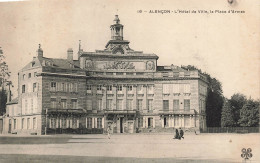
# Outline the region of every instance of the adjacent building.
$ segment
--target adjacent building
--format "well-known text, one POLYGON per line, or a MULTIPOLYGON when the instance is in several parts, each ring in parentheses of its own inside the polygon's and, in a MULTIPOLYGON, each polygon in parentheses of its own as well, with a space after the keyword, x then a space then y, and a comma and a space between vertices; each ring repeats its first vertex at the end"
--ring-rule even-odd
POLYGON ((7 103, 7 112, 4 118, 4 126, 3 133, 32 134, 73 133, 105 133, 108 126, 116 133, 155 132, 165 131, 180 127, 188 129, 193 128, 193 129, 202 130, 206 128, 206 122, 205 105, 208 83, 205 76, 196 71, 189 71, 174 65, 166 66, 160 66, 156 64, 159 57, 155 54, 148 54, 131 49, 128 41, 123 39, 123 27, 117 15, 114 20, 114 24, 110 26, 111 34, 111 38, 106 45, 104 50, 97 50, 94 52, 86 52, 79 47, 76 60, 73 60, 73 49, 67 49, 67 59, 57 59, 44 57, 42 49, 40 45, 37 51, 37 56, 20 71, 18 75, 18 98, 12 100, 7 103))

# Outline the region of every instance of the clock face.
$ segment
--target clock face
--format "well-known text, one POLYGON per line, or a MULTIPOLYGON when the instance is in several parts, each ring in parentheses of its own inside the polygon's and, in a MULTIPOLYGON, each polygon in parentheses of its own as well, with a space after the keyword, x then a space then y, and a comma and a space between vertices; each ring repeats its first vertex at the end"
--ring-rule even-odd
POLYGON ((154 62, 152 61, 148 61, 146 64, 147 70, 154 70, 154 62))

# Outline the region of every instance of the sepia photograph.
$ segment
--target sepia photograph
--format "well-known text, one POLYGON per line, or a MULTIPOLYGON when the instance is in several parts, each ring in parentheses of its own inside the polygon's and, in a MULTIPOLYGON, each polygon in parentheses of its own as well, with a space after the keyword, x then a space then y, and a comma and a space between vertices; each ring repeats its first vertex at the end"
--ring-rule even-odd
POLYGON ((260 0, 150 0, 134 0, 130 1, 122 0, 0 0, 0 162, 7 163, 53 162, 128 163, 162 163, 260 163, 260 15, 260 0))

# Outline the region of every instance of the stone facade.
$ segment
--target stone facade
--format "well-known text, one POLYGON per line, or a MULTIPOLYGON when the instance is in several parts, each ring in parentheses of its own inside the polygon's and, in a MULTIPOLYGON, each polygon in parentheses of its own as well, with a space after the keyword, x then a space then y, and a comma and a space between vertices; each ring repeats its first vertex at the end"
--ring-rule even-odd
POLYGON ((188 71, 174 65, 168 66, 157 66, 158 55, 152 54, 146 54, 140 51, 135 51, 129 47, 129 41, 123 40, 123 25, 121 25, 117 15, 111 28, 111 39, 107 44, 105 50, 97 50, 94 52, 84 52, 79 46, 78 57, 77 61, 72 59, 73 53, 72 49, 67 50, 67 59, 61 59, 47 58, 43 56, 43 51, 40 46, 37 52, 37 56, 19 72, 18 76, 19 82, 17 102, 8 102, 7 114, 3 117, 5 125, 3 133, 32 134, 73 133, 105 133, 108 127, 115 133, 158 132, 170 130, 181 127, 187 129, 204 130, 206 126, 205 104, 208 84, 206 78, 197 71, 188 71), (14 110, 15 114, 10 114, 10 110, 14 110))

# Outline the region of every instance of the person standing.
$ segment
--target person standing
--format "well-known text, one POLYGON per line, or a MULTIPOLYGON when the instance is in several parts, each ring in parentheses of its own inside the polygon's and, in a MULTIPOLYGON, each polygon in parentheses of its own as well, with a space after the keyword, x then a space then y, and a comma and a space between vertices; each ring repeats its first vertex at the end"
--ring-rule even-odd
POLYGON ((108 126, 107 129, 107 134, 109 140, 110 138, 110 126, 108 126))
POLYGON ((180 139, 183 138, 184 140, 184 132, 180 127, 180 139))
POLYGON ((175 134, 173 139, 179 139, 179 134, 178 129, 175 129, 175 134))

